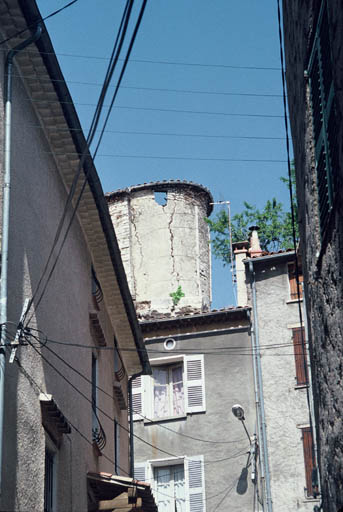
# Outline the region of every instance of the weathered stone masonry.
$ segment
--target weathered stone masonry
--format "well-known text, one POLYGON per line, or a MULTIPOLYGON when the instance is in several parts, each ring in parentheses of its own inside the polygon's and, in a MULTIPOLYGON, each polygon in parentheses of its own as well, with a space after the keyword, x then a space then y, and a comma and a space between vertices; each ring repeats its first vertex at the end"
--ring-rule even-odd
POLYGON ((200 185, 189 182, 173 181, 166 181, 134 186, 107 194, 111 217, 115 228, 131 292, 135 301, 137 313, 144 316, 154 313, 186 313, 208 311, 210 307, 211 291, 209 229, 204 219, 211 213, 213 200, 209 191, 200 185), (184 295, 175 306, 169 293, 175 292, 180 285, 184 295))

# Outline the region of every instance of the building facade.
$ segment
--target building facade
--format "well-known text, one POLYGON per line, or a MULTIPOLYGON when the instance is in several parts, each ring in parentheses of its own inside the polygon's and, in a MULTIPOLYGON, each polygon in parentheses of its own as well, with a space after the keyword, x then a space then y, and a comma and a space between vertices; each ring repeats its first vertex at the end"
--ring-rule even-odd
POLYGON ((250 351, 250 308, 234 308, 215 312, 144 321, 141 324, 153 374, 134 381, 134 432, 148 443, 135 440, 135 476, 151 484, 160 512, 204 512, 208 510, 222 509, 240 511, 251 509, 255 499, 257 504, 257 488, 252 479, 252 461, 250 457, 250 438, 255 432, 255 411, 253 373, 250 351), (242 425, 232 414, 232 406, 238 403, 244 407, 248 437, 242 425))
POLYGON ((307 333, 298 310, 303 308, 302 288, 298 292, 295 273, 294 251, 275 253, 262 252, 259 246, 257 231, 253 230, 250 242, 245 242, 234 244, 237 274, 238 305, 248 304, 252 307, 253 315, 252 326, 257 358, 259 362, 261 377, 259 388, 260 397, 258 409, 263 407, 264 411, 258 414, 260 428, 258 430, 259 446, 263 444, 262 422, 265 422, 266 460, 266 477, 269 481, 269 491, 266 485, 264 500, 265 505, 269 494, 270 507, 265 509, 280 512, 291 510, 312 511, 314 506, 318 504, 318 489, 312 485, 312 471, 316 466, 315 446, 312 441, 313 407, 307 340, 307 333))
POLYGON ((283 3, 284 36, 288 101, 293 142, 297 185, 302 260, 305 280, 305 286, 317 427, 318 457, 324 510, 334 512, 343 509, 343 433, 341 415, 343 407, 342 378, 343 333, 342 320, 343 283, 342 244, 343 237, 342 194, 343 165, 342 152, 343 106, 342 91, 342 41, 343 13, 340 1, 324 1, 317 0, 302 2, 295 0, 283 3))
MULTIPOLYGON (((6 511, 71 511, 107 509, 119 495, 122 504, 137 503, 146 510, 156 510, 149 486, 134 483, 129 474, 129 444, 127 410, 127 390, 129 376, 150 369, 107 206, 93 162, 88 157, 81 171, 80 183, 86 182, 78 211, 72 223, 62 251, 59 253, 61 237, 44 274, 59 222, 65 211, 68 195, 79 164, 79 157, 86 149, 86 143, 70 96, 54 53, 47 31, 44 27, 36 42, 14 56, 12 84, 11 175, 7 306, 7 319, 3 329, 8 347, 1 352, 5 357, 3 454, 1 468, 0 510, 6 511)), ((29 27, 36 32, 36 20, 41 19, 35 1, 0 1, 0 24, 1 40, 11 37, 2 47, 0 58, 1 83, 6 82, 5 65, 8 51, 30 37, 29 27)), ((4 103, 9 100, 8 89, 1 88, 0 138, 3 146, 5 125, 4 103)), ((74 209, 70 208, 63 226, 63 236, 74 209)), ((3 255, 2 283, 5 277, 3 255)))

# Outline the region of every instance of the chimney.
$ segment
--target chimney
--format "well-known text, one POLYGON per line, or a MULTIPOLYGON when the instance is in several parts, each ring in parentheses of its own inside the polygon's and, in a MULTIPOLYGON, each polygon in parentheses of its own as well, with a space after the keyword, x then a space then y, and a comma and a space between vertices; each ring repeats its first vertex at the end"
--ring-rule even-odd
POLYGON ((243 241, 241 242, 233 243, 232 245, 234 254, 235 262, 236 273, 237 283, 237 306, 245 306, 248 304, 247 289, 246 282, 245 265, 243 262, 247 256, 249 245, 249 241, 243 241))
POLYGON ((250 248, 249 253, 251 258, 257 257, 261 256, 263 251, 262 250, 260 246, 260 244, 258 234, 259 227, 257 226, 252 226, 248 229, 251 231, 250 238, 250 248))

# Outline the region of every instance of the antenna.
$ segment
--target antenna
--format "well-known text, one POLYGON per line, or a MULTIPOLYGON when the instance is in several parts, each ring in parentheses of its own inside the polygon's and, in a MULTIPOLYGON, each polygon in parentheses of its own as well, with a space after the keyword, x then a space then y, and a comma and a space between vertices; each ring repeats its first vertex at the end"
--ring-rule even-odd
POLYGON ((232 235, 231 216, 230 201, 220 201, 211 203, 209 204, 213 205, 220 205, 225 204, 227 205, 228 215, 228 220, 229 242, 230 253, 231 267, 231 272, 232 284, 233 292, 235 300, 235 304, 237 305, 237 292, 236 288, 237 280, 235 260, 234 258, 232 246, 232 235))

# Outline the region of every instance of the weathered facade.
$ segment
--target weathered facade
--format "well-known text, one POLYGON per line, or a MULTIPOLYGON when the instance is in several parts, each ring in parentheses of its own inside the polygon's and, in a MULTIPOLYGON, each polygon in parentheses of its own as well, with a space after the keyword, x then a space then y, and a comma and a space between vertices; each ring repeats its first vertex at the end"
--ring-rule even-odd
MULTIPOLYGON (((81 203, 49 281, 46 274, 37 292, 38 284, 43 272, 79 161, 79 155, 87 148, 74 107, 55 56, 48 34, 45 28, 37 42, 15 56, 12 96, 12 141, 11 164, 12 181, 9 226, 8 304, 6 330, 8 343, 13 341, 25 300, 34 297, 32 305, 26 316, 23 330, 19 329, 20 344, 13 363, 6 363, 4 431, 0 511, 73 511, 98 510, 99 501, 112 499, 123 493, 128 495, 133 479, 123 477, 129 475, 129 453, 127 407, 127 388, 129 375, 150 370, 141 333, 128 287, 108 209, 93 162, 88 157, 81 171, 80 182, 86 181, 81 203), (111 478, 113 472, 122 477, 111 478)), ((28 37, 28 26, 35 30, 35 21, 40 18, 35 1, 0 1, 0 24, 1 40, 20 32, 1 47, 0 63, 1 84, 4 84, 4 68, 7 51, 28 37)), ((137 489, 138 496, 154 510, 149 486, 141 485, 137 489)), ((4 90, 1 86, 0 97, 1 106, 0 121, 2 146, 4 135, 4 90)), ((48 268, 49 274, 58 252, 58 245, 48 268)), ((65 230, 70 218, 70 210, 64 225, 65 230)))
POLYGON ((145 321, 141 323, 152 370, 152 376, 145 376, 134 384, 135 433, 150 444, 146 444, 135 438, 135 476, 151 483, 160 511, 203 512, 216 509, 242 511, 250 510, 255 497, 257 506, 256 487, 251 480, 250 443, 242 424, 233 415, 230 408, 238 403, 244 407, 246 424, 249 434, 253 437, 255 426, 255 410, 253 372, 250 351, 250 308, 233 308, 215 312, 145 321))
POLYGON ((211 294, 211 286, 209 230, 204 218, 211 214, 213 200, 209 191, 200 185, 189 182, 173 181, 165 181, 140 185, 117 191, 106 195, 113 224, 115 228, 130 288, 138 315, 144 317, 157 313, 171 312, 175 314, 206 311, 210 310, 211 294), (179 302, 174 303, 170 294, 176 292, 179 286, 183 294, 179 302))
MULTIPOLYGON (((234 244, 238 279, 238 304, 242 305, 248 302, 253 311, 253 327, 257 356, 260 360, 261 375, 260 404, 264 409, 267 452, 271 500, 272 511, 285 512, 289 510, 311 511, 318 502, 316 489, 312 485, 312 470, 315 466, 315 451, 312 441, 312 423, 310 413, 312 401, 310 371, 306 335, 299 313, 299 307, 302 307, 302 293, 299 301, 294 270, 294 251, 275 253, 263 253, 259 247, 257 233, 253 230, 252 243, 245 242, 234 244)), ((263 434, 259 428, 259 445, 262 446, 263 434)))
POLYGON ((317 425, 317 435, 324 511, 334 512, 343 509, 343 430, 341 418, 343 407, 342 377, 343 335, 342 319, 343 285, 342 241, 343 237, 343 185, 343 156, 342 152, 343 108, 342 88, 343 14, 341 2, 336 0, 328 1, 313 0, 304 2, 294 0, 283 2, 284 36, 285 42, 287 91, 296 170, 302 257, 304 274, 313 380, 317 425))

